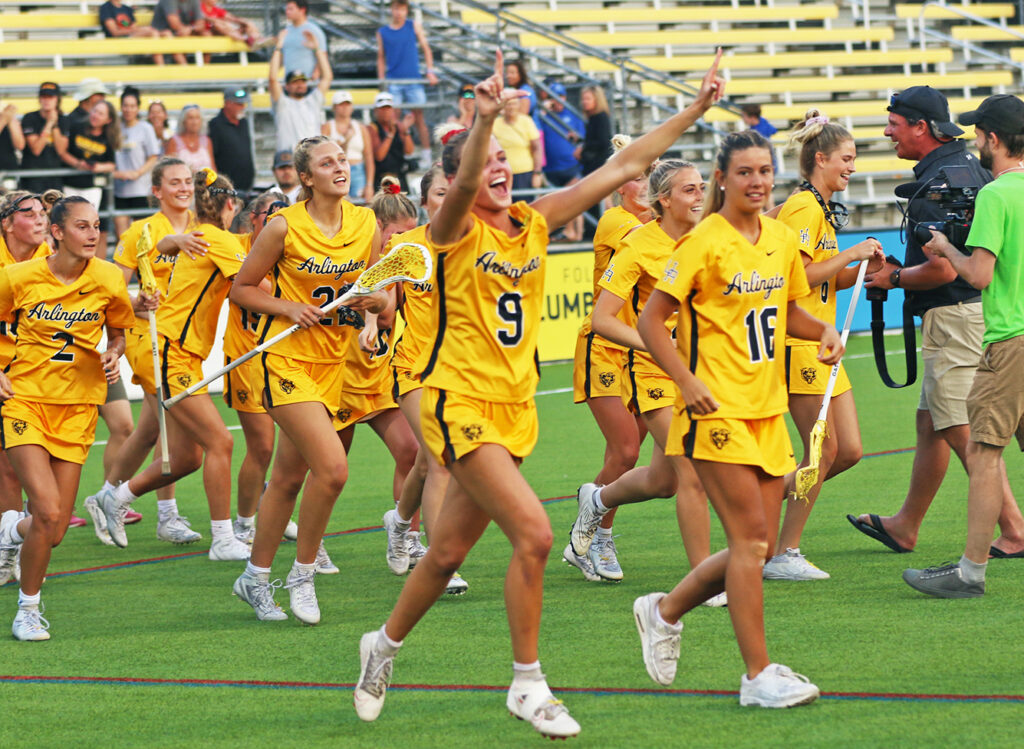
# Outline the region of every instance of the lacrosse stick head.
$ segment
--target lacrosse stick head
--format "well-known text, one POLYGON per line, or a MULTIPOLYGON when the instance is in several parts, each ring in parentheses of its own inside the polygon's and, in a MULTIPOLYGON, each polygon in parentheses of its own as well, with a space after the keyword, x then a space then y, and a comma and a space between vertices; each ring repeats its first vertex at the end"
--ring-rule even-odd
POLYGON ((153 273, 149 255, 154 246, 150 223, 144 224, 136 245, 136 260, 140 284, 146 293, 154 293, 157 288, 155 277, 153 273))
POLYGON ((396 245, 383 257, 363 272, 355 281, 354 289, 358 295, 370 294, 400 281, 423 283, 432 276, 432 260, 429 250, 421 244, 409 242, 403 242, 396 245))
POLYGON ((801 500, 807 501, 810 492, 818 482, 820 461, 822 453, 823 441, 826 435, 826 422, 818 419, 813 426, 809 436, 809 461, 807 466, 798 470, 795 477, 796 497, 801 500))

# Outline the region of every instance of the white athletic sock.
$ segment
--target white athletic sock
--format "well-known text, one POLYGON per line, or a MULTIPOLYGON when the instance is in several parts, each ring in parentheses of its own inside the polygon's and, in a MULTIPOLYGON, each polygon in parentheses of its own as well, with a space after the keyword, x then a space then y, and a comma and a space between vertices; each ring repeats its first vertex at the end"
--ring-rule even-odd
POLYGON ((40 592, 31 596, 26 594, 19 588, 18 605, 20 608, 31 607, 39 607, 41 599, 40 592))
POLYGON ((599 515, 605 515, 610 509, 603 504, 601 500, 601 494, 604 487, 598 487, 592 495, 595 508, 599 515))
POLYGON ((959 565, 962 577, 966 582, 975 583, 984 582, 987 563, 976 563, 966 558, 966 556, 962 556, 959 565))
POLYGON ((103 485, 100 491, 101 493, 107 491, 112 491, 112 492, 116 490, 116 486, 110 482, 105 480, 103 485))
POLYGON ((315 562, 307 564, 301 563, 296 559, 293 564, 293 569, 303 573, 315 572, 315 562))
POLYGON ((544 675, 541 670, 541 666, 539 660, 526 664, 513 661, 513 671, 514 673, 513 684, 528 682, 533 682, 544 679, 544 675))
POLYGON ((397 521, 396 525, 398 529, 404 532, 408 530, 411 523, 411 519, 403 519, 396 505, 396 515, 397 521))
POLYGON ((255 566, 252 562, 247 562, 246 569, 246 574, 253 576, 265 575, 269 575, 271 571, 271 568, 264 568, 255 566))
POLYGON ((663 617, 660 611, 660 607, 656 605, 655 607, 655 614, 657 622, 658 623, 672 630, 681 629, 680 621, 673 624, 667 622, 663 617))
POLYGON ((231 520, 211 520, 211 532, 213 539, 231 538, 234 536, 231 520))
POLYGON ((162 523, 178 515, 178 510, 175 497, 167 500, 157 500, 158 512, 158 522, 162 523))
POLYGON ((19 544, 23 543, 24 539, 18 531, 17 526, 21 519, 20 517, 17 522, 12 525, 10 532, 11 541, 15 544, 19 544))
POLYGON ((254 525, 255 515, 247 517, 239 514, 237 516, 237 520, 239 524, 245 527, 250 528, 254 525))
POLYGON ((596 531, 595 535, 604 538, 612 538, 612 528, 604 528, 599 526, 596 531))
POLYGON ((114 491, 115 500, 120 505, 129 504, 139 498, 138 496, 131 492, 128 480, 118 485, 114 491))
POLYGON ((382 625, 379 631, 379 636, 378 645, 385 654, 390 656, 394 656, 402 645, 402 641, 394 641, 387 635, 385 629, 386 625, 382 625))

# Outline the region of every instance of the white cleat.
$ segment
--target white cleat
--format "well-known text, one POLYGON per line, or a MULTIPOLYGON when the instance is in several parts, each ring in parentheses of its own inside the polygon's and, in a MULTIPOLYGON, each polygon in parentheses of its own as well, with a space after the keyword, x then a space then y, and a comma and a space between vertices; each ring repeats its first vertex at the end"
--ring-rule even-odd
POLYGON ((399 525, 400 519, 396 510, 392 509, 386 512, 381 520, 385 530, 387 539, 386 560, 389 570, 394 574, 400 576, 404 575, 410 570, 409 536, 408 524, 404 530, 399 525))
POLYGON ((820 695, 820 690, 803 675, 794 673, 791 669, 781 664, 771 663, 752 680, 744 674, 741 679, 740 700, 741 706, 757 706, 769 708, 784 708, 808 704, 816 700, 820 695))
POLYGON ((563 551, 562 557, 564 562, 579 569, 587 581, 600 581, 601 577, 597 575, 588 556, 581 556, 577 555, 573 552, 571 543, 567 545, 563 551))
POLYGON ((305 624, 314 625, 319 623, 321 616, 314 584, 315 574, 315 569, 305 573, 293 566, 287 577, 284 586, 290 593, 290 608, 295 617, 305 624))
POLYGON ((49 622, 41 615, 40 606, 24 606, 19 608, 12 625, 13 636, 20 641, 44 641, 50 639, 49 628, 49 622))
POLYGON ((191 529, 188 519, 183 516, 175 515, 163 520, 158 520, 156 535, 158 539, 178 545, 194 543, 202 538, 201 534, 191 529))
POLYGON ((446 587, 445 592, 446 594, 456 596, 465 594, 468 590, 468 584, 457 571, 450 579, 446 587))
POLYGON ((115 545, 107 529, 106 517, 98 505, 96 495, 87 497, 84 501, 83 504, 92 521, 95 534, 100 541, 105 545, 115 545))
POLYGON ((336 574, 340 573, 340 569, 334 564, 327 552, 322 539, 317 551, 315 562, 315 572, 318 574, 336 574))
POLYGON ((233 522, 232 529, 235 536, 242 542, 250 546, 254 543, 255 533, 255 522, 241 522, 236 518, 233 522))
POLYGON ((721 607, 728 607, 728 602, 727 595, 724 591, 713 596, 702 603, 701 605, 714 608, 721 607))
POLYGON ((667 686, 672 684, 676 675, 678 658, 680 653, 680 637, 683 626, 681 621, 674 625, 661 621, 657 611, 658 602, 666 595, 662 593, 652 593, 635 599, 633 608, 635 621, 641 640, 643 658, 647 672, 656 683, 667 686))
POLYGON ((391 680, 394 656, 387 656, 379 648, 380 631, 374 631, 363 634, 360 641, 360 657, 361 667, 359 679, 354 691, 354 704, 358 717, 363 721, 372 722, 378 717, 384 704, 387 688, 391 680))
POLYGON ((617 558, 617 552, 613 536, 603 536, 598 534, 594 537, 587 555, 595 572, 603 581, 618 582, 623 579, 623 572, 617 558))
POLYGON ((130 508, 130 504, 120 504, 117 500, 113 490, 107 489, 101 491, 96 497, 97 505, 104 515, 106 522, 106 529, 115 545, 124 549, 128 545, 124 525, 125 515, 130 508))
POLYGON ((594 493, 601 487, 594 483, 585 483, 579 487, 577 494, 578 510, 578 515, 570 530, 570 542, 574 553, 580 556, 587 555, 597 528, 603 515, 597 511, 594 501, 594 493))
POLYGON ((778 580, 801 581, 830 579, 830 575, 805 559, 798 549, 787 548, 785 553, 773 557, 763 566, 763 578, 767 580, 778 580))
POLYGON ((282 586, 282 581, 279 579, 269 582, 269 573, 253 575, 244 572, 236 580, 233 586, 233 594, 253 607, 259 621, 278 621, 288 619, 287 615, 274 600, 274 591, 282 586))
POLYGON ((409 546, 409 570, 413 569, 416 565, 427 553, 427 547, 423 545, 421 533, 417 531, 411 531, 407 534, 409 546))
POLYGON ((12 535, 17 523, 26 515, 15 510, 9 510, 0 515, 0 585, 5 585, 11 578, 20 579, 20 570, 16 572, 18 556, 20 552, 21 544, 14 542, 12 535))
POLYGON ((529 722, 538 733, 549 738, 566 738, 578 735, 581 727, 571 716, 562 701, 555 698, 548 687, 545 679, 542 675, 539 679, 533 681, 521 680, 518 684, 515 680, 509 690, 506 703, 509 713, 518 719, 529 722))
POLYGON ((250 558, 251 551, 250 547, 246 544, 238 540, 233 534, 222 538, 215 538, 211 543, 208 556, 211 561, 246 561, 250 558))
POLYGON ((296 522, 292 520, 289 520, 283 534, 284 539, 291 541, 295 541, 297 539, 298 531, 298 527, 296 522))

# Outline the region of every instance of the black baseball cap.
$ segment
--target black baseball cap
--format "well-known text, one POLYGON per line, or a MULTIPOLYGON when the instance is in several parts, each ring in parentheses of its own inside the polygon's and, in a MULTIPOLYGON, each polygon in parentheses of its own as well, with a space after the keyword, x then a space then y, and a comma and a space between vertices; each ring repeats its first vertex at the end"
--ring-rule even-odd
POLYGON ((246 102, 250 102, 250 97, 247 91, 242 88, 231 87, 223 90, 224 101, 246 102))
POLYGON ((55 96, 60 97, 62 93, 60 86, 54 82, 44 82, 39 85, 38 96, 55 96))
POLYGON ((286 84, 301 80, 306 82, 308 79, 304 71, 300 70, 293 70, 288 73, 285 80, 286 84))
POLYGON ((293 165, 293 155, 292 151, 284 149, 286 150, 280 150, 275 153, 273 164, 273 168, 277 169, 285 166, 289 166, 293 165))
POLYGON ((980 125, 984 130, 1009 135, 1024 134, 1024 101, 1015 96, 1007 94, 1000 94, 987 97, 976 110, 961 114, 958 119, 962 125, 980 125))
POLYGON ((961 135, 965 132, 952 122, 949 111, 948 101, 944 94, 937 90, 928 86, 914 86, 892 96, 887 110, 910 119, 920 120, 924 119, 934 124, 937 129, 945 135, 952 137, 961 135))

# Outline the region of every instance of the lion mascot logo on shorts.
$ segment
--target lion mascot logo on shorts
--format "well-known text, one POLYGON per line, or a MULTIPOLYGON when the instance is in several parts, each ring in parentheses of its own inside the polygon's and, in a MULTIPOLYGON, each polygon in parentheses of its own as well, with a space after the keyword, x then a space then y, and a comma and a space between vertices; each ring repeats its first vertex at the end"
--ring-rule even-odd
POLYGON ((664 397, 665 394, 663 388, 649 388, 647 392, 648 397, 653 400, 659 400, 664 397))
POLYGON ((599 379, 603 386, 607 388, 612 386, 616 380, 616 374, 613 372, 601 372, 599 375, 599 379))
POLYGON ((236 395, 239 402, 243 404, 247 403, 248 395, 247 391, 243 390, 236 390, 236 395))
POLYGON ((474 441, 479 439, 483 432, 483 427, 478 424, 473 424, 462 427, 462 431, 467 440, 474 441))
POLYGON ((190 385, 191 381, 191 375, 186 374, 176 376, 177 380, 182 387, 186 388, 190 385))
POLYGON ((295 389, 295 384, 291 380, 287 379, 281 379, 279 382, 279 386, 284 393, 288 394, 292 393, 295 389))
POLYGON ((721 449, 729 442, 730 436, 729 430, 721 428, 713 428, 710 432, 710 437, 716 448, 721 449))
POLYGON ((817 377, 817 373, 815 369, 811 367, 806 367, 801 369, 801 374, 802 378, 807 384, 811 384, 815 381, 817 377))
POLYGON ((352 414, 351 409, 343 408, 338 411, 337 415, 339 420, 343 422, 348 422, 352 414))
POLYGON ((28 426, 26 421, 22 420, 14 420, 12 423, 12 427, 17 434, 20 435, 26 431, 28 426))

